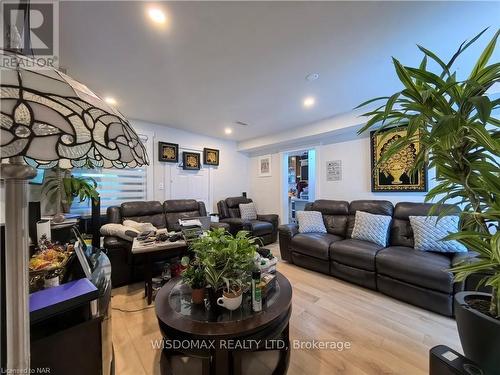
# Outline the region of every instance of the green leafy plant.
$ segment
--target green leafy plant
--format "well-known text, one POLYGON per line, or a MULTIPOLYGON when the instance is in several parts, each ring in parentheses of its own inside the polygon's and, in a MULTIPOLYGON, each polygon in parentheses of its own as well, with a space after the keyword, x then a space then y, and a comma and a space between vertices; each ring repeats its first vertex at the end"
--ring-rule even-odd
POLYGON ((61 205, 64 207, 70 207, 74 199, 78 197, 81 203, 88 199, 96 199, 100 196, 96 189, 97 185, 96 181, 92 178, 76 177, 70 175, 67 178, 68 172, 57 168, 55 170, 56 174, 51 176, 46 176, 42 189, 42 193, 51 204, 56 204, 59 212, 61 205))
POLYGON ((244 283, 248 282, 250 273, 253 266, 253 261, 257 247, 255 238, 250 237, 249 232, 241 231, 234 236, 230 234, 223 229, 221 228, 207 232, 207 234, 194 241, 191 246, 200 264, 204 269, 207 284, 211 286, 215 289, 219 289, 225 284, 227 279, 230 284, 235 285, 240 282, 244 283))
POLYGON ((193 289, 200 289, 205 287, 206 280, 205 277, 205 273, 204 268, 194 262, 189 264, 182 274, 182 278, 183 282, 189 285, 193 289))
POLYGON ((492 114, 500 105, 500 99, 490 100, 486 92, 492 85, 500 80, 500 62, 489 63, 499 35, 498 30, 484 49, 467 78, 459 79, 453 67, 459 56, 485 33, 487 28, 470 40, 463 42, 447 63, 423 46, 417 46, 424 55, 419 67, 404 66, 397 59, 392 58, 396 73, 404 88, 390 96, 376 98, 363 103, 357 108, 382 100, 383 104, 365 114, 369 119, 359 134, 371 128, 377 128, 377 132, 390 127, 407 127, 407 135, 392 144, 382 158, 382 162, 419 139, 423 149, 417 154, 413 172, 426 164, 435 168, 437 185, 426 194, 426 201, 435 201, 434 212, 436 206, 448 202, 462 206, 460 232, 449 235, 446 239, 456 239, 479 254, 477 261, 460 264, 451 270, 455 275, 456 281, 462 281, 475 272, 484 274, 481 284, 492 287, 492 298, 489 313, 496 318, 500 318, 500 235, 499 231, 500 207, 498 200, 500 194, 499 163, 500 146, 499 133, 500 120, 492 114), (437 67, 437 73, 429 68, 428 61, 437 67))

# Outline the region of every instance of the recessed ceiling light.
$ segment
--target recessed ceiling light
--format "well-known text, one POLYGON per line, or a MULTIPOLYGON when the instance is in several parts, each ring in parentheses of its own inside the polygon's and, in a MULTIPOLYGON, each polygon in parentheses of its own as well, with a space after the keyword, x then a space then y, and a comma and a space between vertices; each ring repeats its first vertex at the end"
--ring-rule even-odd
POLYGON ((224 132, 226 133, 224 134, 230 135, 228 134, 232 134, 232 129, 230 128, 225 128, 224 132))
POLYGON ((318 79, 319 79, 319 74, 317 73, 311 73, 309 74, 304 78, 308 81, 314 81, 318 79))
POLYGON ((149 8, 148 10, 148 14, 152 21, 159 24, 163 24, 166 23, 166 15, 161 9, 157 8, 149 8))
POLYGON ((117 103, 116 99, 112 97, 105 97, 104 99, 106 103, 110 104, 111 105, 115 106, 117 103))
POLYGON ((306 108, 310 108, 314 106, 315 104, 315 98, 313 97, 306 97, 303 102, 303 106, 306 108))

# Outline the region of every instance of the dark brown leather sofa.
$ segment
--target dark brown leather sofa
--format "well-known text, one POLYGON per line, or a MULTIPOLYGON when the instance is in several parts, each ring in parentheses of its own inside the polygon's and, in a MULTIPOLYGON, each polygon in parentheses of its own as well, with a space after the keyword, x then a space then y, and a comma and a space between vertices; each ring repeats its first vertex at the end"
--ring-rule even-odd
POLYGON ((380 200, 360 200, 349 203, 345 201, 318 200, 306 205, 305 210, 321 211, 328 233, 299 233, 296 225, 283 225, 279 227, 279 240, 282 259, 303 267, 331 275, 350 282, 375 290, 404 301, 447 316, 453 316, 453 295, 464 288, 462 283, 453 283, 453 278, 448 269, 465 259, 473 257, 474 253, 447 254, 443 253, 418 251, 414 249, 413 235, 409 221, 409 216, 426 216, 432 204, 400 202, 394 208, 391 202, 380 200), (369 242, 351 238, 355 214, 358 210, 375 214, 393 216, 388 245, 382 246, 369 242))
POLYGON ((252 203, 251 199, 241 196, 239 197, 232 197, 219 201, 217 205, 219 213, 219 221, 225 223, 229 224, 231 233, 234 234, 241 230, 249 231, 251 235, 261 239, 264 245, 276 242, 279 223, 279 216, 274 214, 257 215, 257 220, 242 220, 239 208, 239 204, 243 204, 252 203))
MULTIPOLYGON (((204 203, 188 199, 181 200, 167 200, 163 204, 157 201, 145 201, 127 202, 120 205, 107 208, 107 218, 109 223, 121 223, 127 219, 139 222, 147 222, 152 224, 159 229, 167 228, 170 231, 178 231, 181 229, 178 223, 178 219, 185 218, 207 216, 207 212, 204 203)), ((139 257, 133 257, 131 251, 131 242, 117 237, 109 236, 104 236, 104 246, 108 252, 112 267, 112 283, 113 287, 127 284, 131 282, 140 280, 143 276, 143 270, 142 259, 139 257)), ((156 271, 166 259, 164 255, 159 255, 152 260, 156 263, 156 271)), ((212 223, 212 227, 223 227, 229 230, 229 225, 224 224, 212 223)))

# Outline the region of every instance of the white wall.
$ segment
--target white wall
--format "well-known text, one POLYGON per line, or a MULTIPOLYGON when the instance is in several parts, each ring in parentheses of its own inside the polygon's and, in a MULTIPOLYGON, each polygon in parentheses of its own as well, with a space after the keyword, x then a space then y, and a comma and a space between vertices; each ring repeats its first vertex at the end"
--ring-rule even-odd
POLYGON ((271 169, 272 176, 267 177, 259 177, 258 172, 259 168, 258 157, 252 157, 250 163, 250 188, 248 197, 253 199, 256 205, 259 214, 274 213, 279 213, 280 189, 280 159, 281 155, 278 153, 272 154, 271 169))
POLYGON ((216 203, 220 200, 230 196, 239 196, 243 192, 249 190, 249 156, 238 151, 236 142, 210 137, 160 125, 137 120, 130 120, 131 124, 138 133, 152 134, 154 142, 154 155, 149 155, 153 168, 153 195, 152 199, 162 201, 170 198, 170 169, 177 168, 177 164, 158 162, 158 141, 177 143, 182 147, 202 151, 204 147, 220 149, 220 163, 219 167, 211 166, 202 168, 210 168, 210 182, 212 193, 212 207, 207 207, 208 212, 216 212, 216 203), (164 188, 159 188, 162 183, 164 188))
MULTIPOLYGON (((366 199, 373 199, 388 200, 394 203, 401 201, 422 202, 425 196, 425 192, 377 193, 371 192, 371 173, 370 142, 369 137, 363 137, 343 142, 324 145, 320 146, 318 179, 319 177, 319 196, 323 199, 351 200, 366 199), (336 182, 326 181, 326 162, 332 160, 342 160, 342 181, 336 182)), ((432 169, 428 174, 428 184, 429 188, 434 186, 434 173, 432 169)))

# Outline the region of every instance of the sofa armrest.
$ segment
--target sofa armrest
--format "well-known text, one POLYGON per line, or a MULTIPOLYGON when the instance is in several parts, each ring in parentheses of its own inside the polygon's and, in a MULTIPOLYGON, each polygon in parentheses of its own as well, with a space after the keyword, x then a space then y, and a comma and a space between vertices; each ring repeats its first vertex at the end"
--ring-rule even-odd
POLYGON ((279 241, 281 257, 282 259, 287 261, 292 262, 291 253, 291 241, 293 237, 298 233, 298 226, 294 224, 283 225, 279 226, 279 241))
POLYGON ((251 232, 252 226, 251 228, 251 224, 249 221, 243 220, 240 218, 224 218, 226 219, 222 219, 218 222, 222 223, 226 223, 229 225, 230 229, 229 228, 230 233, 234 235, 235 234, 240 231, 243 230, 251 232))
MULTIPOLYGON (((474 273, 468 276, 466 280, 462 282, 455 283, 454 292, 465 291, 476 291, 488 293, 491 293, 491 288, 480 284, 483 278, 489 275, 487 272, 482 272, 478 273, 474 273)), ((463 264, 468 264, 473 263, 479 261, 479 253, 472 251, 465 253, 457 253, 453 255, 451 262, 453 267, 463 264)))
POLYGON ((272 224, 273 226, 272 237, 271 241, 274 242, 277 240, 277 236, 279 223, 279 216, 275 214, 265 214, 261 215, 257 215, 257 220, 268 222, 272 224))

